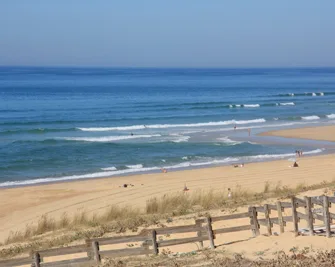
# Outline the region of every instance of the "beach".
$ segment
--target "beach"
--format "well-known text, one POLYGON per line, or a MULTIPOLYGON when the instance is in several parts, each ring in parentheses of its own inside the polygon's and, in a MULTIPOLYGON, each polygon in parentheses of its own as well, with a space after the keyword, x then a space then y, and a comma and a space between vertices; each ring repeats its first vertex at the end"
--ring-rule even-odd
POLYGON ((335 126, 330 125, 332 126, 314 127, 310 127, 291 129, 280 130, 261 133, 260 135, 263 136, 276 136, 288 138, 300 138, 314 140, 330 141, 334 142, 335 140, 335 126))
MULTIPOLYGON (((161 173, 146 174, 77 181, 21 187, 15 188, 1 189, 0 200, 2 204, 0 208, 0 241, 4 240, 11 231, 21 230, 30 223, 36 223, 42 215, 47 215, 53 218, 58 218, 64 213, 70 215, 84 211, 88 214, 99 214, 112 205, 130 206, 144 208, 147 200, 153 197, 158 197, 182 191, 185 184, 191 191, 202 190, 226 190, 230 187, 233 191, 237 186, 247 190, 257 192, 264 190, 264 186, 267 182, 274 187, 277 183, 291 187, 301 184, 309 185, 334 180, 335 154, 297 158, 300 168, 292 168, 293 162, 286 159, 267 162, 261 162, 245 164, 244 167, 223 166, 161 173), (123 188, 124 183, 134 185, 123 188)), ((330 131, 326 127, 313 128, 313 137, 318 138, 317 132, 324 138, 324 130, 330 131)), ((300 133, 306 133, 306 129, 286 130, 291 131, 298 137, 300 133)))

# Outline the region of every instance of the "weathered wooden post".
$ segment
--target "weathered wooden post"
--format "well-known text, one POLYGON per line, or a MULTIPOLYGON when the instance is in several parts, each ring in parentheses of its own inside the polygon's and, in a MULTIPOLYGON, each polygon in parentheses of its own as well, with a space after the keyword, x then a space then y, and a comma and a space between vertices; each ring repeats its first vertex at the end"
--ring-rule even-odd
MULTIPOLYGON (((201 228, 202 226, 202 219, 197 219, 196 222, 196 226, 200 228, 201 228)), ((202 232, 201 229, 199 229, 197 232, 197 236, 200 237, 202 236, 202 232)), ((199 241, 199 245, 202 250, 203 248, 203 241, 199 241)))
POLYGON ((250 221, 252 228, 252 232, 254 237, 258 236, 260 235, 258 219, 257 218, 257 212, 255 207, 249 207, 249 211, 250 221))
POLYGON ((154 255, 158 255, 159 251, 158 248, 157 239, 157 235, 156 230, 152 230, 151 235, 152 239, 153 249, 154 255))
POLYGON ((264 210, 265 218, 267 225, 267 232, 270 237, 272 234, 272 229, 271 231, 272 223, 271 225, 270 214, 269 216, 270 212, 269 209, 268 204, 265 204, 264 206, 264 210))
POLYGON ((306 196, 304 197, 306 204, 305 212, 307 216, 307 221, 309 233, 310 236, 313 236, 314 234, 314 229, 313 224, 314 220, 312 210, 312 205, 311 198, 306 196))
POLYGON ((324 221, 326 232, 326 237, 330 238, 329 237, 331 236, 330 221, 329 207, 329 203, 328 196, 323 196, 323 211, 324 221))
POLYGON ((277 207, 278 219, 278 223, 280 228, 280 232, 281 234, 284 233, 284 223, 282 214, 283 208, 280 201, 277 201, 277 207))
POLYGON ((32 267, 40 267, 40 254, 37 252, 33 254, 33 262, 32 267))
POLYGON ((96 262, 96 263, 100 263, 101 261, 101 259, 99 251, 99 245, 97 241, 93 241, 92 244, 93 253, 93 257, 96 262))
POLYGON ((210 247, 213 249, 215 249, 214 238, 214 236, 212 228, 212 224, 211 224, 212 222, 210 217, 208 217, 206 218, 207 228, 208 236, 210 244, 210 247))
POLYGON ((296 199, 293 195, 291 198, 292 212, 292 219, 293 223, 294 231, 295 236, 298 236, 299 229, 298 228, 298 217, 296 207, 296 199))

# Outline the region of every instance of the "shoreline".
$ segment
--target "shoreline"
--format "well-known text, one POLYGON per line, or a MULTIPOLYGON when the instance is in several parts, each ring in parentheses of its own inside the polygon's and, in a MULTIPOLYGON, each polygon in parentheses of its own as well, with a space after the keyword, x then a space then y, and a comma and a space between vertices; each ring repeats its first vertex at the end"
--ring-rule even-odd
MULTIPOLYGON (((123 206, 128 205, 143 209, 148 199, 155 197, 159 198, 167 194, 181 193, 185 184, 193 192, 197 190, 219 190, 223 192, 231 187, 233 191, 239 187, 256 192, 264 191, 264 184, 269 183, 273 187, 280 183, 284 186, 295 186, 299 184, 309 185, 326 181, 332 181, 335 177, 333 171, 335 167, 335 153, 306 156, 298 158, 299 168, 291 168, 293 162, 286 159, 247 163, 241 168, 235 168, 231 166, 202 166, 188 170, 178 170, 165 173, 143 173, 131 175, 106 177, 89 179, 82 179, 30 185, 7 188, 1 188, 0 200, 2 204, 0 208, 0 242, 6 238, 10 232, 20 231, 30 224, 36 223, 44 214, 54 218, 59 218, 65 213, 72 215, 84 211, 90 215, 104 212, 113 205, 123 206), (133 184, 125 189, 122 184, 133 184)), ((292 129, 297 133, 306 129, 292 129)), ((317 128, 322 132, 324 127, 317 128)))

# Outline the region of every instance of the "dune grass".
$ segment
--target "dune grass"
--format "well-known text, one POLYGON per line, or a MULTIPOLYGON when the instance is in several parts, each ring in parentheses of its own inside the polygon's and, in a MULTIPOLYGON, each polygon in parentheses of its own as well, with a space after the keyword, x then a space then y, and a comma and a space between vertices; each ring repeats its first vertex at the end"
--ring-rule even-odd
POLYGON ((88 214, 84 211, 71 216, 65 213, 57 220, 46 215, 42 216, 36 224, 27 225, 23 231, 12 232, 5 241, 3 245, 7 245, 20 242, 24 243, 0 250, 0 257, 7 257, 16 255, 31 249, 45 249, 57 246, 65 245, 77 240, 81 240, 86 238, 99 237, 103 236, 107 233, 120 233, 130 230, 137 233, 139 227, 146 227, 159 224, 160 220, 182 215, 191 214, 195 214, 213 209, 231 209, 242 206, 255 204, 270 198, 285 198, 309 190, 313 190, 323 188, 335 188, 335 181, 326 182, 324 181, 318 184, 307 186, 304 184, 299 184, 293 188, 282 186, 280 182, 271 187, 270 183, 266 182, 262 192, 253 192, 238 186, 232 189, 232 197, 228 198, 227 191, 213 190, 198 190, 165 195, 159 198, 152 198, 147 201, 146 206, 144 210, 127 206, 117 206, 113 205, 101 215, 92 214, 88 214))

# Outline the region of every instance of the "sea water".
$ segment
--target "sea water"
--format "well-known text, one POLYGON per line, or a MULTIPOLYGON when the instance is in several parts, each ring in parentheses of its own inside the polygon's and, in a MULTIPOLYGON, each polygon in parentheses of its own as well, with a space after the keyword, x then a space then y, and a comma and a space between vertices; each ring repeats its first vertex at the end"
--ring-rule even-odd
MULTIPOLYGON (((0 187, 131 174, 147 172, 159 172, 161 167, 171 170, 287 158, 292 158, 297 147, 288 144, 253 142, 252 137, 258 132, 289 127, 330 124, 335 123, 335 68, 277 69, 181 69, 53 68, 31 67, 0 67, 0 187)), ((322 147, 308 146, 303 148, 307 155, 326 153, 322 147)))

